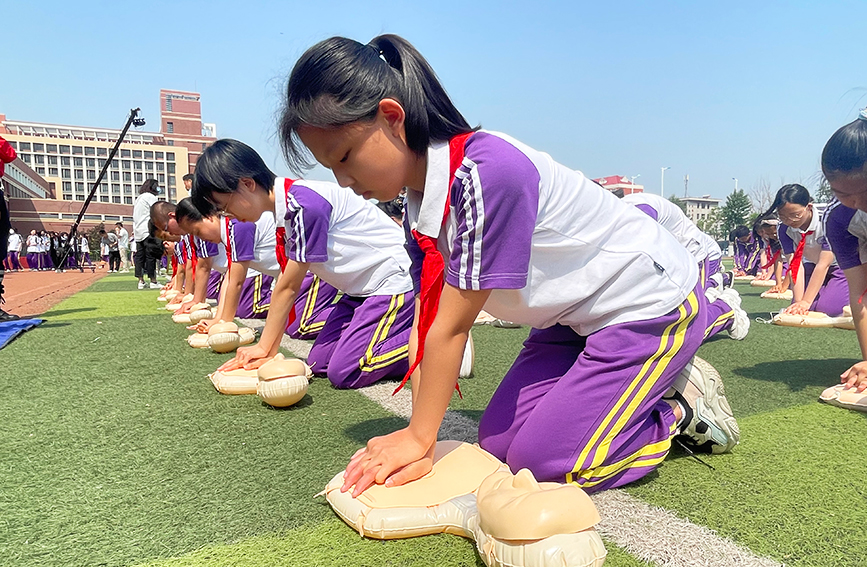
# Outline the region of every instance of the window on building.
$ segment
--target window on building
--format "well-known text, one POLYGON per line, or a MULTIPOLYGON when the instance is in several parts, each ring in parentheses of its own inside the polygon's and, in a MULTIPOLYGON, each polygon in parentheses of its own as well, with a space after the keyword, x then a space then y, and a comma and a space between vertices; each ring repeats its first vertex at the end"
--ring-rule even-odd
POLYGON ((72 154, 75 155, 83 155, 83 147, 79 146, 72 146, 72 154))
POLYGON ((131 151, 128 149, 121 149, 121 156, 122 158, 126 158, 131 157, 131 151))
POLYGON ((113 159, 111 163, 111 167, 116 168, 120 167, 119 166, 119 160, 115 159, 113 159))
MULTIPOLYGON (((34 157, 35 163, 39 165, 43 165, 45 162, 45 156, 38 154, 37 153, 34 157)), ((54 158, 54 162, 56 165, 56 157, 52 156, 50 156, 54 158)))
POLYGON ((124 194, 131 194, 132 190, 132 186, 128 184, 124 184, 123 188, 124 190, 124 194))
POLYGON ((125 169, 130 169, 131 167, 131 161, 129 160, 122 160, 122 167, 125 169))
POLYGON ((111 189, 112 193, 120 193, 120 184, 116 184, 112 183, 111 185, 111 189))
POLYGON ((142 151, 140 150, 133 150, 132 155, 133 158, 136 159, 141 159, 142 157, 142 151))
POLYGON ((154 159, 154 152, 152 151, 144 151, 144 159, 154 159))
POLYGON ((160 184, 164 184, 165 182, 165 174, 160 173, 157 178, 160 184))
POLYGON ((138 183, 142 183, 143 181, 143 174, 141 173, 135 173, 135 182, 138 183))
POLYGON ((145 162, 145 171, 153 171, 154 169, 154 163, 152 162, 145 162))
POLYGON ((46 147, 46 151, 49 153, 57 153, 58 151, 58 146, 55 144, 47 144, 46 147))
POLYGON ((126 196, 123 198, 124 204, 131 205, 133 204, 133 198, 130 196, 126 196))
POLYGON ((108 183, 101 183, 100 186, 100 193, 107 194, 109 190, 109 186, 108 183))
POLYGON ((207 145, 208 144, 203 142, 201 145, 202 145, 202 151, 204 151, 206 149, 207 145))
POLYGON ((75 179, 84 179, 84 171, 82 170, 76 169, 75 172, 75 179))
MULTIPOLYGON (((31 158, 30 154, 18 154, 18 157, 23 161, 28 164, 32 163, 31 162, 31 158)), ((40 157, 42 156, 38 156, 36 157, 40 157)))
POLYGON ((115 203, 120 204, 121 202, 121 197, 119 196, 112 196, 112 202, 115 203))
POLYGON ((176 180, 175 176, 171 175, 169 175, 168 178, 168 185, 171 189, 171 187, 175 187, 176 183, 176 180))
POLYGON ((116 171, 111 171, 111 180, 114 181, 119 181, 120 179, 120 172, 116 171))
POLYGON ((110 197, 107 195, 100 195, 99 200, 101 201, 99 202, 103 202, 107 203, 110 202, 110 197))
POLYGON ((61 157, 60 161, 62 166, 70 166, 71 164, 71 158, 67 157, 61 157))
POLYGON ((69 169, 62 169, 62 175, 63 179, 71 179, 71 170, 69 169))
POLYGON ((168 111, 172 111, 172 98, 168 95, 165 100, 165 110, 168 111))
POLYGON ((76 192, 83 192, 85 188, 83 182, 76 182, 75 184, 75 188, 76 192))
POLYGON ((87 173, 87 179, 90 180, 95 180, 96 178, 96 174, 95 170, 88 170, 87 173))
POLYGON ((59 153, 62 154, 70 154, 70 146, 68 145, 60 145, 59 148, 59 153))
POLYGON ((134 162, 133 163, 134 169, 140 171, 142 170, 142 162, 140 161, 136 161, 134 162))
POLYGON ((174 146, 174 141, 172 140, 167 140, 166 145, 170 146, 174 146))
POLYGON ((106 148, 101 147, 97 148, 97 155, 100 156, 107 156, 108 150, 107 152, 107 148, 106 148))
POLYGON ((104 167, 106 163, 106 160, 104 159, 99 158, 98 160, 97 158, 97 166, 100 168, 104 167))
POLYGON ((62 188, 64 192, 71 192, 72 190, 72 183, 70 182, 63 182, 62 184, 62 188))
POLYGON ((167 166, 168 169, 167 170, 169 174, 177 173, 176 172, 176 164, 174 163, 168 163, 167 166))
POLYGON ((95 150, 97 150, 93 147, 88 146, 84 148, 84 151, 85 155, 90 156, 94 156, 95 154, 95 150))
POLYGON ((172 152, 167 152, 166 155, 166 160, 169 161, 175 161, 175 154, 172 152))
POLYGON ((27 142, 20 142, 19 144, 19 148, 17 148, 21 151, 31 151, 31 143, 27 142))
POLYGON ((83 194, 77 194, 76 196, 76 200, 79 201, 84 201, 86 200, 86 196, 83 194))
POLYGON ((132 174, 129 172, 123 172, 123 180, 126 181, 131 181, 132 179, 132 174))
POLYGON ((73 163, 75 167, 83 167, 83 158, 77 157, 73 159, 73 163))
POLYGON ((157 162, 156 165, 156 170, 159 171, 164 171, 165 167, 163 162, 157 162))
POLYGON ((10 144, 16 151, 19 150, 18 144, 16 141, 12 141, 10 140, 9 142, 10 144))
POLYGON ((73 197, 71 193, 64 193, 63 196, 63 200, 73 200, 73 197))
POLYGON ((49 166, 50 165, 57 165, 58 163, 58 161, 57 156, 47 156, 49 166))
POLYGON ((174 126, 173 122, 169 121, 167 122, 166 123, 166 132, 169 133, 173 133, 174 131, 174 126))
POLYGON ((43 143, 33 143, 33 151, 36 152, 43 152, 45 151, 45 147, 43 143))
POLYGON ((94 167, 96 166, 96 162, 95 158, 86 158, 86 163, 87 167, 94 167))
POLYGON ((45 175, 46 170, 45 169, 44 167, 37 167, 36 170, 39 175, 45 175))
POLYGON ((55 177, 59 176, 58 175, 58 168, 49 168, 49 175, 55 177))

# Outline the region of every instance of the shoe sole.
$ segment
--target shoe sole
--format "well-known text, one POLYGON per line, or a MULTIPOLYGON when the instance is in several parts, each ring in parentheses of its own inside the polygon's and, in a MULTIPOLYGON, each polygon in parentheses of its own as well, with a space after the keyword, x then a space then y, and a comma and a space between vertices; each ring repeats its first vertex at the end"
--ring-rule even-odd
POLYGON ((695 417, 708 426, 709 430, 701 435, 707 438, 704 442, 699 444, 692 437, 688 438, 699 450, 716 454, 729 452, 739 443, 740 431, 726 396, 722 380, 715 368, 703 359, 695 356, 691 362, 693 368, 687 367, 692 377, 697 373, 702 377, 700 381, 691 380, 693 384, 702 392, 703 396, 696 401, 695 417))

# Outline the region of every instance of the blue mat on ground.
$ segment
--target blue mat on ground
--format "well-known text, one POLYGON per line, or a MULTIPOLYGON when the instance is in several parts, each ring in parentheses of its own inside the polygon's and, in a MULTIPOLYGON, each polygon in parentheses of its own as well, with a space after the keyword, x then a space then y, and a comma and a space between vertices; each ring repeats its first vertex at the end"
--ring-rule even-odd
POLYGON ((37 326, 46 320, 42 319, 19 319, 19 320, 0 322, 0 349, 2 349, 19 335, 28 330, 37 326))

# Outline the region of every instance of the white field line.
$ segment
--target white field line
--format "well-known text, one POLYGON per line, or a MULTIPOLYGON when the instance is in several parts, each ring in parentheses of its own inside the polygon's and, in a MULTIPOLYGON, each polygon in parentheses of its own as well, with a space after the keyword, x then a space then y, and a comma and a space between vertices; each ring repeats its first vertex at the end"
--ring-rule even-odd
MULTIPOLYGON (((783 564, 769 558, 761 557, 706 528, 692 523, 663 508, 649 505, 621 490, 614 489, 595 494, 592 498, 600 513, 602 520, 597 528, 601 535, 640 559, 664 567, 778 567, 783 564)), ((357 390, 387 410, 407 420, 411 414, 411 394, 406 388, 392 397, 395 382, 385 382, 357 390)), ((441 440, 450 439, 473 443, 477 442, 478 423, 459 413, 447 410, 439 434, 441 440)), ((280 345, 305 359, 310 349, 310 343, 285 337, 280 345)), ((247 326, 261 328, 264 323, 260 320, 240 320, 247 326)))

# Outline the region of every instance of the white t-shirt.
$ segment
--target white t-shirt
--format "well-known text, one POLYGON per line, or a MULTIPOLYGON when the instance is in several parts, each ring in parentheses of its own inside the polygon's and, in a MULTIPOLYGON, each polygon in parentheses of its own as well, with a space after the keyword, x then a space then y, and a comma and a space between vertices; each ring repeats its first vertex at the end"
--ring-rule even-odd
POLYGON ((377 207, 351 191, 334 183, 304 180, 293 181, 278 177, 275 181, 275 216, 283 225, 286 235, 286 255, 288 259, 311 264, 308 270, 339 290, 351 296, 361 297, 402 294, 412 290, 412 282, 409 274, 410 260, 404 247, 404 238, 400 227, 377 207))
POLYGON ((667 230, 687 249, 697 262, 701 262, 706 259, 717 260, 721 258, 721 251, 718 244, 708 235, 699 229, 692 220, 688 218, 678 206, 663 197, 646 193, 634 193, 629 195, 625 195, 622 200, 638 208, 647 214, 667 230))
MULTIPOLYGON (((559 324, 570 326, 583 337, 610 325, 658 318, 679 307, 698 284, 698 264, 671 234, 638 209, 626 203, 576 171, 555 162, 549 155, 535 150, 503 134, 478 131, 465 142, 466 154, 452 183, 448 142, 429 147, 424 194, 409 190, 404 227, 435 238, 446 261, 446 282, 460 289, 492 289, 484 310, 496 317, 542 329, 559 324), (442 218, 447 198, 452 203, 444 227, 442 218)), ((417 283, 423 254, 414 240, 407 245, 413 262, 413 278, 417 283)))
MULTIPOLYGON (((231 261, 250 261, 249 267, 257 271, 276 278, 280 273, 280 268, 276 253, 276 229, 273 214, 267 210, 255 223, 248 223, 226 218, 221 218, 221 239, 224 245, 223 252, 231 257, 231 261)), ((252 274, 248 271, 248 278, 252 274)))
POLYGON ((116 233, 119 241, 119 248, 124 249, 129 249, 129 234, 127 230, 121 227, 120 227, 116 233))
POLYGON ((157 202, 157 197, 151 193, 147 192, 139 195, 135 200, 133 212, 133 233, 135 241, 143 241, 149 236, 148 229, 148 222, 150 218, 150 210, 153 204, 157 202))
POLYGON ((8 239, 8 251, 13 252, 20 252, 22 243, 21 235, 17 233, 10 233, 8 239))

